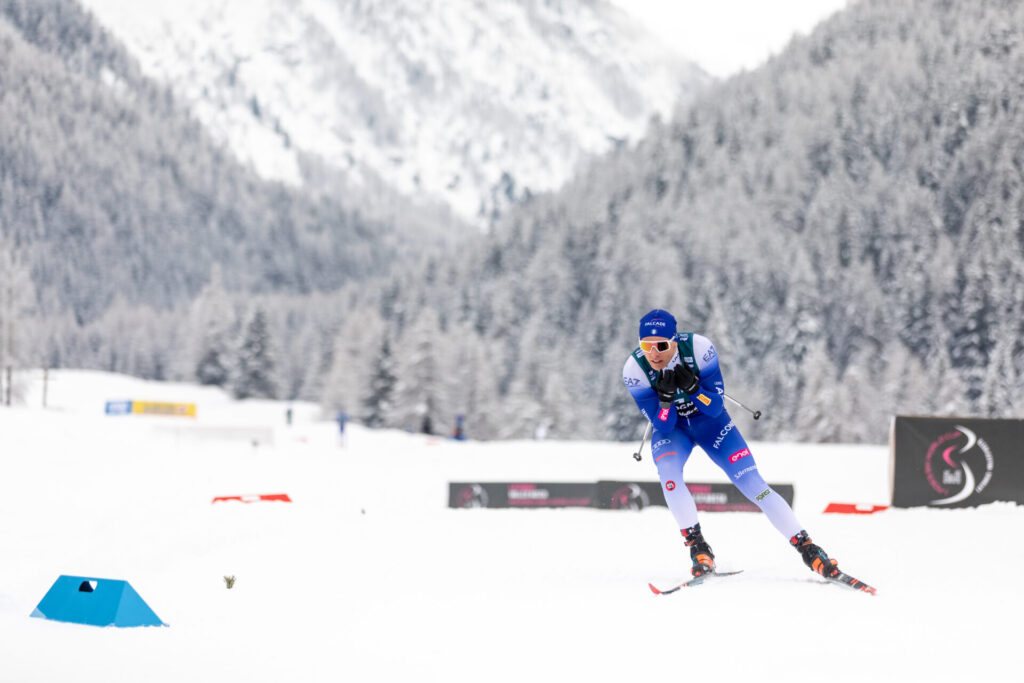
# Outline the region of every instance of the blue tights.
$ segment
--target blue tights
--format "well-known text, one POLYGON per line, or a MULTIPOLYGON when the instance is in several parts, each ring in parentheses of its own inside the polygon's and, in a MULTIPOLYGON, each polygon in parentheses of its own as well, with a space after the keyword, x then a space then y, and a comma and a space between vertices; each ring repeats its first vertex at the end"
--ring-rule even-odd
POLYGON ((695 445, 701 447, 715 464, 727 474, 730 480, 745 496, 765 513, 774 527, 788 539, 803 529, 786 500, 769 487, 758 471, 754 458, 727 411, 723 411, 718 417, 699 416, 691 419, 680 418, 674 429, 666 433, 655 431, 652 438, 652 454, 657 467, 666 501, 680 528, 685 530, 698 522, 696 505, 683 480, 683 469, 695 445))

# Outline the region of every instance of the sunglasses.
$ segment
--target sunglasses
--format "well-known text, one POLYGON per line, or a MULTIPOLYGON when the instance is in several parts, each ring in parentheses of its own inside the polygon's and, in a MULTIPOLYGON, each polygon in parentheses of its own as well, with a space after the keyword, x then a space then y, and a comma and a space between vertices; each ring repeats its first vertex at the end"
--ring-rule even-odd
POLYGON ((667 341, 663 340, 659 341, 648 341, 640 340, 640 347, 643 352, 650 352, 656 350, 660 352, 667 351, 671 346, 671 341, 667 341))

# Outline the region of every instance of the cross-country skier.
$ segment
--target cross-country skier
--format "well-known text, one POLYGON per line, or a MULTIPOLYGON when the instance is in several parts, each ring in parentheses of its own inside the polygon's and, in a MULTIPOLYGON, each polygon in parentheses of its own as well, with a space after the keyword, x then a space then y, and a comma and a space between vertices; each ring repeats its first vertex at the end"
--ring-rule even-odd
POLYGON ((652 452, 667 503, 679 526, 686 546, 690 549, 693 576, 698 577, 715 571, 714 554, 701 532, 696 505, 683 480, 683 469, 694 446, 700 446, 738 489, 764 512, 773 526, 799 551, 805 564, 823 577, 836 577, 839 573, 838 564, 812 541, 785 500, 768 485, 759 473, 750 450, 723 404, 724 385, 717 353, 710 340, 698 334, 677 332, 676 321, 668 311, 654 309, 642 317, 639 327, 639 346, 626 361, 623 370, 623 381, 643 415, 652 423, 652 452))

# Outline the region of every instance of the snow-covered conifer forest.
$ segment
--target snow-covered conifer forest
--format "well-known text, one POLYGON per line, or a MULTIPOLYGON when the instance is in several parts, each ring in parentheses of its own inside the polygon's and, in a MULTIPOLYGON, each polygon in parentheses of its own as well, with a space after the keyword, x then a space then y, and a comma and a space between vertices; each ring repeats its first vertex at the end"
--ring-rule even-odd
MULTIPOLYGON (((0 366, 96 369, 222 385, 239 397, 303 398, 372 425, 418 429, 426 416, 441 431, 465 414, 466 430, 477 439, 526 436, 543 424, 552 437, 633 438, 640 425, 618 373, 635 342, 637 318, 651 307, 664 307, 717 343, 728 391, 767 415, 746 429, 753 438, 881 443, 893 413, 956 413, 995 417, 1024 417, 1024 7, 1018 2, 860 0, 832 17, 760 68, 692 91, 634 140, 611 142, 554 191, 508 192, 483 230, 438 200, 428 204, 381 181, 357 183, 306 149, 296 154, 303 182, 290 183, 261 176, 207 130, 180 93, 148 76, 118 39, 74 0, 0 0, 0 366)), ((2 372, 0 397, 18 398, 2 372)))

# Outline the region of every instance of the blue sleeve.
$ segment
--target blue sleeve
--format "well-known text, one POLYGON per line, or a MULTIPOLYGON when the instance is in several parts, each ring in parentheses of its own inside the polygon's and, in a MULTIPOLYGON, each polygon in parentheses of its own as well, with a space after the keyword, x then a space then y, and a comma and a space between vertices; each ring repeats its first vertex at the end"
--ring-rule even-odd
POLYGON ((677 419, 677 412, 674 405, 667 408, 662 408, 657 394, 631 356, 627 361, 623 371, 623 381, 631 396, 643 415, 651 422, 654 429, 661 432, 669 432, 675 427, 677 419))
POLYGON ((662 407, 656 392, 649 387, 629 391, 641 412, 650 420, 655 431, 668 432, 675 428, 678 415, 675 406, 671 404, 667 407, 662 407))
POLYGON ((712 417, 720 415, 724 408, 724 382, 719 365, 719 359, 716 349, 708 339, 700 335, 694 335, 694 354, 700 377, 700 390, 694 394, 688 396, 700 412, 712 417))

